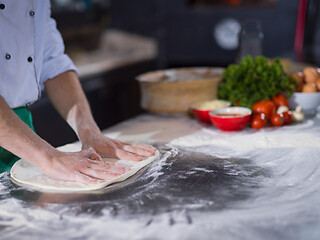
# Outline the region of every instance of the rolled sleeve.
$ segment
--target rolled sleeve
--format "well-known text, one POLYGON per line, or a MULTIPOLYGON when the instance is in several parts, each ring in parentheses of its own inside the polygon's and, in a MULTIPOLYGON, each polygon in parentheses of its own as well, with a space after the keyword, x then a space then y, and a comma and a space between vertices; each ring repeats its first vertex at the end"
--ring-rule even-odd
POLYGON ((48 21, 44 47, 43 56, 43 61, 40 78, 40 84, 43 89, 44 82, 55 77, 64 72, 72 70, 78 73, 77 69, 70 58, 64 53, 65 49, 62 37, 60 33, 57 29, 55 20, 50 17, 48 21))

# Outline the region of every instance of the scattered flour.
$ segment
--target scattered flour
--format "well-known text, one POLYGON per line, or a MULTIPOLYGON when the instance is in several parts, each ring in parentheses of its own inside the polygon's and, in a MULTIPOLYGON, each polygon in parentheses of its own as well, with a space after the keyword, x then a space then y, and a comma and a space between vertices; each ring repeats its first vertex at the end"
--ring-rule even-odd
POLYGON ((320 147, 320 138, 316 136, 311 134, 292 132, 271 132, 261 131, 255 132, 227 133, 215 131, 209 131, 203 128, 202 130, 184 137, 177 138, 170 142, 170 144, 178 146, 187 147, 196 147, 200 146, 211 145, 223 147, 230 148, 238 152, 246 152, 254 149, 269 148, 293 148, 316 147, 320 147))

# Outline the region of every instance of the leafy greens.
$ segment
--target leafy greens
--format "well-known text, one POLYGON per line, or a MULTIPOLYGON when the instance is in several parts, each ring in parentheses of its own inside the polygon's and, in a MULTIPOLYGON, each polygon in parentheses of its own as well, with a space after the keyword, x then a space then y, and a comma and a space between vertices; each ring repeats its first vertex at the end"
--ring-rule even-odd
POLYGON ((218 96, 221 99, 229 100, 233 105, 238 105, 250 108, 257 100, 268 99, 279 93, 284 92, 289 97, 291 96, 296 86, 296 80, 288 76, 283 69, 279 58, 276 58, 272 61, 266 57, 260 56, 253 59, 251 56, 247 56, 238 64, 231 64, 223 71, 223 81, 219 86, 218 96))

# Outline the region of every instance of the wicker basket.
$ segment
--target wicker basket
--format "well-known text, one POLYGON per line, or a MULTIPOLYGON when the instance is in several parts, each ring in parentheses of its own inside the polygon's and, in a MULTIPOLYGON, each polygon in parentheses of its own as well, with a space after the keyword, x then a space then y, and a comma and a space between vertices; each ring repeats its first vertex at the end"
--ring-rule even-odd
POLYGON ((138 76, 137 79, 140 83, 142 97, 141 98, 141 106, 148 111, 155 113, 187 113, 189 109, 189 106, 197 102, 216 99, 217 95, 218 84, 222 79, 222 74, 223 68, 197 67, 192 68, 186 68, 170 69, 146 73, 138 76))

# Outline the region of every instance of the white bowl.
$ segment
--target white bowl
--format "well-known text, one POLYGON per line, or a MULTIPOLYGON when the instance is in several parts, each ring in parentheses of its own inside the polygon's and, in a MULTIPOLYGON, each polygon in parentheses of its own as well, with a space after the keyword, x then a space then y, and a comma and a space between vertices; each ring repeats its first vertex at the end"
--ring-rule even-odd
POLYGON ((307 114, 312 114, 316 113, 317 107, 320 106, 320 92, 312 93, 308 93, 296 92, 288 99, 289 103, 291 109, 295 109, 298 105, 302 106, 302 111, 307 114))

